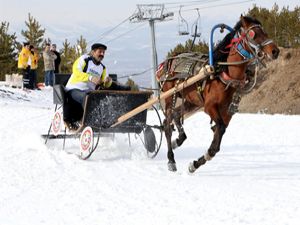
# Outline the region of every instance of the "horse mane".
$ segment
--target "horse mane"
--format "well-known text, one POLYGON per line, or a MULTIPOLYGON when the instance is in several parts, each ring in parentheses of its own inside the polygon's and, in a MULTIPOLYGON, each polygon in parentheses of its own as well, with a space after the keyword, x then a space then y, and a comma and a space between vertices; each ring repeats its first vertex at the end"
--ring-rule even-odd
MULTIPOLYGON (((226 49, 226 46, 229 45, 235 34, 242 26, 242 20, 238 21, 234 27, 234 30, 226 35, 223 40, 219 43, 213 51, 213 59, 215 63, 218 62, 222 62, 226 61, 227 58, 229 53, 229 49, 226 49)), ((244 20, 248 23, 261 25, 261 23, 256 19, 252 17, 248 16, 244 16, 244 20)))

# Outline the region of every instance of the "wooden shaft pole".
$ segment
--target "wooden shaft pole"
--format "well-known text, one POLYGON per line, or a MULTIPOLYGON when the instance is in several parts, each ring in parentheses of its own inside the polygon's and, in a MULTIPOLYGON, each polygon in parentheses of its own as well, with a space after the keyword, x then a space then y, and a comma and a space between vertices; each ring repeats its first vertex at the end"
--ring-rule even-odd
POLYGON ((141 112, 149 108, 154 104, 156 104, 161 98, 162 100, 173 95, 174 91, 178 92, 187 87, 191 85, 204 78, 205 78, 204 68, 202 68, 197 75, 194 76, 181 83, 177 86, 177 88, 174 87, 165 92, 163 92, 161 93, 159 98, 157 97, 155 97, 151 99, 145 103, 136 108, 129 112, 118 118, 116 123, 115 123, 110 127, 114 127, 127 120, 141 112))

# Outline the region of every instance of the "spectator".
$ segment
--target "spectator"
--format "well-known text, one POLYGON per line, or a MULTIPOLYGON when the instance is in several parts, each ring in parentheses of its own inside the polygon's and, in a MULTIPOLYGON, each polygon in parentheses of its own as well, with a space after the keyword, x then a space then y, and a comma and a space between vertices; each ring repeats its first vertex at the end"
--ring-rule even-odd
POLYGON ((60 54, 56 49, 56 44, 52 44, 51 49, 51 50, 56 56, 57 57, 54 62, 55 66, 54 74, 55 72, 55 74, 59 73, 59 66, 61 62, 61 59, 60 54))
POLYGON ((45 85, 46 87, 51 86, 51 87, 53 86, 54 76, 54 68, 55 70, 54 60, 58 57, 51 51, 50 50, 50 45, 51 44, 47 43, 44 51, 43 52, 44 65, 45 71, 45 85))
POLYGON ((29 51, 30 43, 28 42, 24 42, 23 45, 22 49, 18 57, 18 67, 19 71, 23 76, 23 88, 27 89, 30 88, 29 81, 29 73, 30 67, 28 64, 28 63, 30 56, 30 49, 29 51))
POLYGON ((29 81, 30 87, 32 89, 37 89, 41 90, 37 87, 37 71, 39 56, 37 49, 32 45, 30 45, 30 56, 29 60, 30 64, 29 81))

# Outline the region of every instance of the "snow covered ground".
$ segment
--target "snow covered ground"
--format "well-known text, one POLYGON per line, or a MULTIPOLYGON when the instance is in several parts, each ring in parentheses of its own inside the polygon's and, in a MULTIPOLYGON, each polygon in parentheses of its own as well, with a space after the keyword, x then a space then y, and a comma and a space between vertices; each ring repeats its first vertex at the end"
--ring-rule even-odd
MULTIPOLYGON (((191 175, 187 171, 189 162, 201 156, 209 146, 212 136, 210 129, 208 116, 200 112, 184 122, 188 138, 182 147, 175 152, 177 162, 178 172, 172 173, 167 170, 166 145, 164 140, 161 150, 155 159, 148 159, 141 143, 137 140, 129 148, 126 135, 117 135, 114 142, 109 138, 101 141, 99 148, 89 161, 83 161, 70 152, 78 151, 77 140, 67 140, 65 151, 62 151, 62 141, 53 141, 45 145, 40 135, 47 132, 53 110, 51 90, 35 91, 28 93, 18 89, 12 89, 0 85, 0 225, 97 225, 102 224, 106 225, 177 224, 191 225, 195 224, 218 225, 248 224, 259 225, 293 225, 300 224, 300 116, 249 114, 238 114, 234 116, 223 140, 221 150, 216 157, 191 175)), ((149 119, 155 118, 150 111, 149 119)))

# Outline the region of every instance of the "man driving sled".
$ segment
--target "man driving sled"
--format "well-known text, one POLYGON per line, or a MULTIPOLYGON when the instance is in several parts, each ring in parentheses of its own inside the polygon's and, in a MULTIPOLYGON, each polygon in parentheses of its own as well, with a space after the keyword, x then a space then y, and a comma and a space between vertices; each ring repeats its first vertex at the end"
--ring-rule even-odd
POLYGON ((102 63, 107 47, 104 44, 96 43, 91 46, 91 53, 88 55, 86 54, 79 57, 74 63, 72 69, 72 74, 67 84, 65 89, 67 93, 67 99, 64 104, 64 121, 67 128, 71 131, 77 131, 81 124, 77 121, 80 121, 83 115, 83 111, 87 94, 92 91, 96 90, 100 87, 107 89, 112 85, 112 79, 108 75, 106 68, 102 63))

